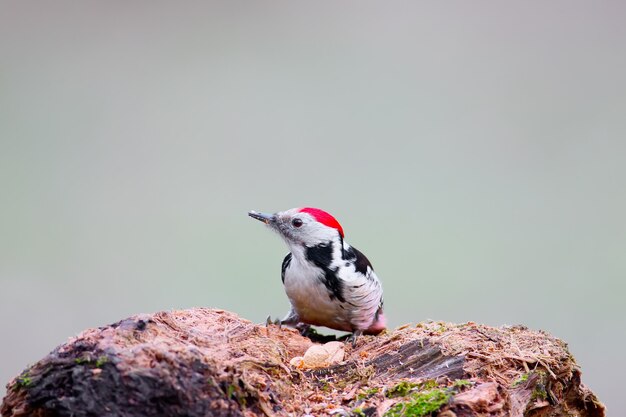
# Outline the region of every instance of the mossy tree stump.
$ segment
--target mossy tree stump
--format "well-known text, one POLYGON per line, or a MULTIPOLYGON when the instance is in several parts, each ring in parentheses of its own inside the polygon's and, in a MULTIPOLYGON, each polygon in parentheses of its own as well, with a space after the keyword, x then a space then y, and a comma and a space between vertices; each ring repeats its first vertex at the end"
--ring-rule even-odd
POLYGON ((345 345, 346 357, 340 364, 314 369, 293 365, 293 358, 304 354, 314 343, 291 329, 257 325, 224 311, 207 309, 192 309, 134 316, 109 326, 87 330, 59 347, 11 381, 1 407, 3 417, 34 416, 287 416, 291 415, 402 416, 604 416, 604 407, 581 382, 581 372, 563 342, 543 332, 535 332, 519 326, 496 328, 470 323, 460 325, 432 322, 407 325, 379 336, 360 337, 356 347, 345 345))

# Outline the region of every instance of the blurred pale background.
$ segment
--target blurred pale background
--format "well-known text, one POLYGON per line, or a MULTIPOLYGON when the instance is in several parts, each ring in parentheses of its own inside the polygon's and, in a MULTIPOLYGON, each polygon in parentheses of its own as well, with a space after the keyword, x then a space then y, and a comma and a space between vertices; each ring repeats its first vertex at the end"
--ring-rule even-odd
POLYGON ((584 370, 583 379, 613 411, 626 408, 620 351, 626 342, 624 305, 626 262, 626 7, 623 2, 526 2, 338 3, 274 2, 170 2, 1 2, 0 17, 0 378, 2 384, 81 329, 110 323, 135 313, 209 305, 231 310, 255 322, 285 313, 288 305, 279 280, 280 263, 287 250, 279 238, 245 215, 249 209, 275 211, 306 204, 325 208, 341 220, 349 241, 368 254, 385 285, 387 314, 393 326, 427 319, 482 322, 493 325, 523 323, 565 339, 584 370))

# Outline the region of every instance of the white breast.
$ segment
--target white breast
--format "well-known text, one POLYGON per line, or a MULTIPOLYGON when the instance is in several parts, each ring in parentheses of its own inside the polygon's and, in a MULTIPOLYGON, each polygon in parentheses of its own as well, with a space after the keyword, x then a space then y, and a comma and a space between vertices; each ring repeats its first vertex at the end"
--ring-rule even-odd
POLYGON ((335 298, 331 299, 330 293, 322 281, 323 271, 307 262, 300 262, 295 256, 285 272, 284 287, 294 310, 298 315, 303 323, 328 327, 339 330, 354 331, 350 322, 350 315, 345 306, 335 298))
POLYGON ((335 254, 336 261, 330 265, 340 283, 342 290, 343 301, 339 300, 325 285, 324 271, 307 260, 301 248, 292 248, 292 260, 285 271, 284 280, 285 289, 293 309, 303 323, 322 326, 351 332, 358 329, 367 330, 375 319, 376 314, 379 309, 382 297, 382 287, 373 270, 369 266, 365 275, 357 272, 353 263, 347 263, 341 259, 339 253, 335 254))

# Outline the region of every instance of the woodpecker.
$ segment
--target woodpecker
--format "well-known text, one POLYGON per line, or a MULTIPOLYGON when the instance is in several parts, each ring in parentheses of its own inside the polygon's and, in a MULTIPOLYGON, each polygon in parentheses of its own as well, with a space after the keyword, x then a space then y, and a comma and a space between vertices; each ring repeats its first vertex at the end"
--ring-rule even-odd
POLYGON ((250 211, 249 216, 263 222, 283 238, 290 251, 283 260, 281 275, 283 284, 291 305, 290 312, 278 323, 297 327, 307 331, 310 325, 323 326, 337 330, 351 332, 353 345, 361 334, 379 334, 386 326, 383 310, 383 294, 382 285, 365 255, 345 241, 342 227, 334 217, 321 209, 305 207, 269 214, 250 211))

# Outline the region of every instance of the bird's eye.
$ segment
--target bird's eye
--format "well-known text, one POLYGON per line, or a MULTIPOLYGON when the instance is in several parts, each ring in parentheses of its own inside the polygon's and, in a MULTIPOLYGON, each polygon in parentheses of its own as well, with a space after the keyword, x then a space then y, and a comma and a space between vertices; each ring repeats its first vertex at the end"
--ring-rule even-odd
POLYGON ((297 228, 301 227, 303 223, 302 219, 296 218, 292 220, 292 225, 297 228))

